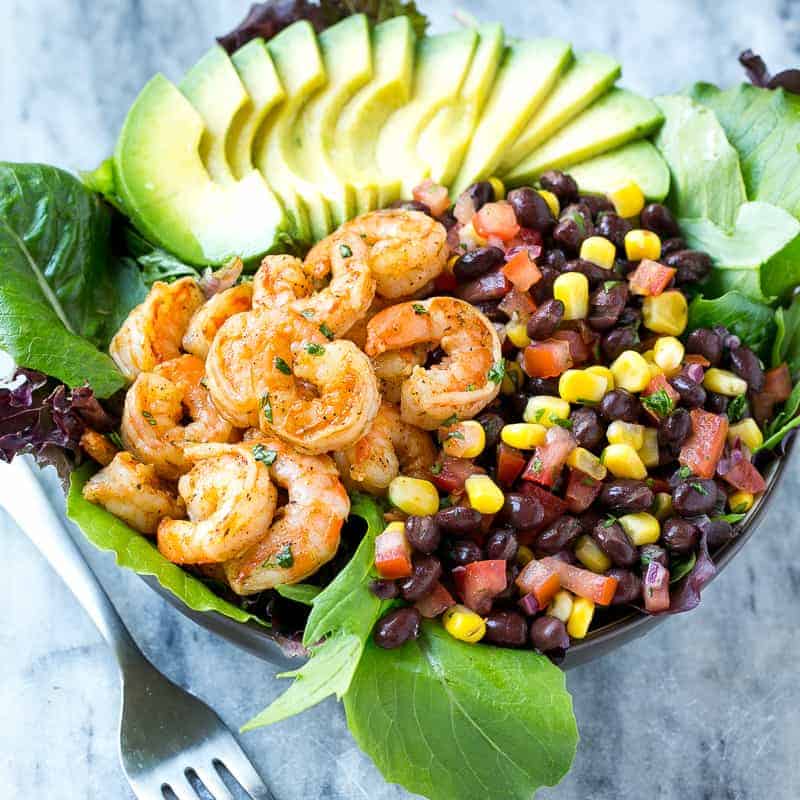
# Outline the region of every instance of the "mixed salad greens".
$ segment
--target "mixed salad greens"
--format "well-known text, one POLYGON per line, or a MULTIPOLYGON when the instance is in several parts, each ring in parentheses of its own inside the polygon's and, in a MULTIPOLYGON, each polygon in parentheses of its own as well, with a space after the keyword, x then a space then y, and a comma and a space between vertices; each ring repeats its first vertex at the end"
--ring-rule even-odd
MULTIPOLYGON (((152 577, 194 610, 218 612, 238 621, 268 625, 209 582, 167 561, 149 540, 80 494, 92 468, 80 464, 79 438, 87 426, 104 433, 116 430, 115 403, 126 382, 106 352, 110 337, 154 281, 201 273, 141 235, 114 206, 113 181, 104 181, 102 169, 81 181, 57 168, 43 165, 0 163, 0 345, 19 367, 0 391, 0 452, 5 459, 30 451, 44 464, 54 464, 68 484, 67 514, 96 546, 115 553, 119 564, 152 577)), ((362 530, 356 551, 328 586, 279 586, 279 595, 310 607, 302 642, 311 657, 303 667, 284 676, 294 680, 284 694, 247 724, 244 729, 280 722, 334 694, 342 700, 352 735, 388 779, 435 800, 530 797, 540 786, 556 784, 570 768, 578 742, 578 731, 563 673, 547 658, 534 652, 471 646, 452 639, 437 624, 424 623, 420 638, 389 654, 370 639, 375 624, 395 603, 373 595, 375 537, 384 529, 383 509, 373 497, 354 495, 351 514, 362 530)), ((655 99, 665 121, 653 142, 669 167, 671 188, 666 201, 691 247, 707 252, 714 261, 713 274, 690 304, 690 329, 723 325, 755 351, 767 366, 788 363, 794 383, 800 376, 800 299, 792 294, 800 282, 800 97, 792 70, 770 79, 751 54, 747 62, 763 87, 745 84, 725 91, 701 82, 682 93, 655 99)), ((256 5, 241 27, 219 41, 232 53, 255 36, 272 36, 297 19, 311 19, 318 31, 355 11, 364 11, 375 21, 407 13, 420 34, 426 25, 413 3, 328 1, 318 7, 301 0, 256 5)), ((767 430, 763 450, 775 449, 800 422, 800 383, 767 430)), ((686 563, 688 607, 696 603, 697 590, 714 568, 704 551, 696 562, 686 563)))

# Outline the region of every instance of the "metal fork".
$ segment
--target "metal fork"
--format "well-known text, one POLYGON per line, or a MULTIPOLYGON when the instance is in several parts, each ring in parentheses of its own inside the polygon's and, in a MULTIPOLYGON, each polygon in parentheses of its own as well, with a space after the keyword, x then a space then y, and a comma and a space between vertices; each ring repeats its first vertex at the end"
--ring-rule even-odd
POLYGON ((214 800, 232 800, 232 795, 219 774, 220 765, 230 773, 253 800, 274 800, 231 732, 211 708, 167 679, 141 653, 105 592, 51 505, 27 460, 18 457, 11 465, 0 464, 0 502, 46 558, 77 598, 113 650, 119 663, 122 683, 122 700, 120 720, 120 760, 133 791, 139 800, 164 800, 170 790, 178 800, 194 800, 202 796, 190 779, 197 776, 214 800))

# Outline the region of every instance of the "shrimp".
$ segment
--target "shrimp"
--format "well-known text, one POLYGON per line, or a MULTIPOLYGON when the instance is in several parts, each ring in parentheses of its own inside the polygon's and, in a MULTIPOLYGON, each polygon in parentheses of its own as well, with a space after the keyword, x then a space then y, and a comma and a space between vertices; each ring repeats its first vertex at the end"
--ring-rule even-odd
POLYGON ((195 312, 190 321, 182 340, 183 349, 192 354, 202 359, 206 358, 214 337, 219 329, 227 319, 235 314, 250 311, 253 292, 253 286, 249 283, 243 283, 224 290, 213 296, 195 312))
POLYGON ((428 300, 395 305, 377 314, 368 324, 366 351, 373 358, 391 350, 402 350, 425 342, 430 348, 438 344, 446 354, 440 363, 430 367, 415 366, 401 387, 401 414, 404 422, 429 430, 436 429, 453 416, 462 419, 472 418, 498 395, 502 374, 501 342, 493 325, 480 311, 462 300, 445 297, 436 297, 428 300))
POLYGON ((427 357, 427 347, 423 344, 410 348, 388 351, 377 356, 372 360, 373 368, 378 379, 381 393, 384 398, 391 403, 398 405, 401 401, 402 385, 411 375, 415 367, 423 365, 427 357))
POLYGON ((177 357, 181 351, 181 342, 193 315, 206 299, 194 278, 186 277, 169 284, 157 281, 152 286, 145 300, 132 310, 119 330, 112 339, 109 348, 109 353, 125 377, 130 381, 134 381, 139 373, 152 371, 155 366, 164 361, 177 357))
POLYGON ((174 480, 190 468, 184 456, 184 445, 188 442, 229 442, 233 434, 232 426, 218 412, 204 383, 205 370, 203 362, 195 356, 185 354, 157 366, 154 371, 141 373, 126 394, 121 427, 121 437, 126 448, 142 461, 153 465, 161 477, 174 480), (193 421, 185 426, 181 424, 186 411, 193 421))
POLYGON ((335 453, 334 457, 346 486, 351 489, 359 489, 374 494, 384 494, 391 481, 400 473, 414 477, 428 477, 430 468, 436 460, 437 451, 429 433, 402 421, 399 410, 391 404, 384 402, 369 431, 351 447, 335 453))
POLYGON ((189 520, 163 519, 158 525, 157 540, 159 551, 173 563, 218 563, 234 558, 262 539, 270 528, 277 503, 277 490, 271 480, 267 466, 256 458, 251 447, 239 444, 208 443, 185 446, 185 456, 193 465, 190 471, 181 477, 178 483, 179 495, 185 500, 189 520))
POLYGON ((104 435, 94 430, 87 428, 80 438, 80 446, 87 455, 102 466, 106 466, 111 463, 118 452, 118 448, 104 435))
POLYGON ((253 305, 255 309, 282 308, 291 305, 295 300, 308 297, 313 293, 313 285, 305 272, 303 263, 300 259, 287 255, 265 256, 254 277, 253 284, 253 305))
POLYGON ((335 243, 338 237, 353 233, 369 246, 368 262, 376 281, 376 292, 384 298, 393 299, 408 297, 416 293, 441 274, 445 267, 449 251, 446 230, 440 223, 422 212, 397 209, 385 209, 366 213, 346 223, 328 239, 335 243))
POLYGON ((271 459, 269 470, 272 480, 288 494, 288 503, 278 508, 268 532, 245 552, 223 565, 231 589, 242 595, 252 594, 282 584, 297 583, 315 572, 334 557, 339 547, 341 529, 350 509, 349 499, 332 460, 327 455, 303 455, 276 438, 249 438, 248 444, 271 459))
POLYGON ((165 517, 179 518, 185 515, 185 508, 182 500, 176 497, 167 484, 159 478, 153 466, 140 463, 129 452, 119 452, 108 465, 100 470, 87 481, 82 490, 83 497, 90 502, 100 505, 138 531, 150 535, 155 534, 160 521, 165 517))

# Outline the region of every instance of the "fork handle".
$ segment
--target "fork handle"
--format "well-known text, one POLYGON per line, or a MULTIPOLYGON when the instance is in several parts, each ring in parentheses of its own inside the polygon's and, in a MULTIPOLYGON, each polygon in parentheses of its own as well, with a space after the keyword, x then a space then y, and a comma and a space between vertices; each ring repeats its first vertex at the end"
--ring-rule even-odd
POLYGON ((131 636, 113 605, 45 494, 27 458, 16 457, 11 464, 2 464, 0 474, 0 503, 33 542, 85 609, 104 638, 114 651, 121 668, 148 663, 131 636))

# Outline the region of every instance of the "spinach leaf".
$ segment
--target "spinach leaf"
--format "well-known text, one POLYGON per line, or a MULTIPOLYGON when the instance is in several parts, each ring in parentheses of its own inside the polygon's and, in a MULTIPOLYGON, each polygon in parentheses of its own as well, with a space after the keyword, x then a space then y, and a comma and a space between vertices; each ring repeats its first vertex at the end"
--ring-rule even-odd
POLYGON ((669 584, 676 583, 691 572, 695 565, 697 560, 696 553, 691 553, 690 555, 676 560, 670 563, 670 575, 669 584))
POLYGON ((294 584, 290 585, 279 585, 275 587, 276 592, 281 596, 285 598, 302 604, 311 606, 313 601, 322 590, 320 587, 307 584, 294 584))
POLYGON ((790 306, 786 308, 780 307, 775 311, 775 321, 777 329, 772 351, 772 366, 778 366, 784 362, 788 364, 793 381, 800 379, 800 296, 796 296, 790 306))
POLYGON ((800 383, 796 383, 782 410, 767 426, 765 440, 757 450, 768 450, 778 445, 785 435, 800 424, 800 416, 797 416, 800 411, 800 383))
POLYGON ((56 168, 41 165, 0 163, 0 345, 22 366, 48 374, 74 388, 88 381, 98 397, 106 397, 126 384, 110 357, 97 349, 106 346, 114 331, 115 319, 136 304, 128 294, 129 282, 118 280, 117 263, 108 257, 110 215, 106 207, 74 177, 56 168))
POLYGON ((357 743, 372 758, 386 779, 433 800, 529 800, 540 786, 555 784, 569 771, 579 739, 563 672, 537 653, 465 644, 453 639, 436 623, 425 623, 420 638, 390 652, 369 642, 344 702, 349 726, 357 743))
POLYGON ((193 277, 200 280, 200 273, 193 267, 186 264, 165 250, 150 243, 140 233, 130 226, 126 226, 123 232, 123 237, 126 248, 139 264, 141 268, 143 281, 149 287, 157 280, 171 282, 185 276, 193 277))

